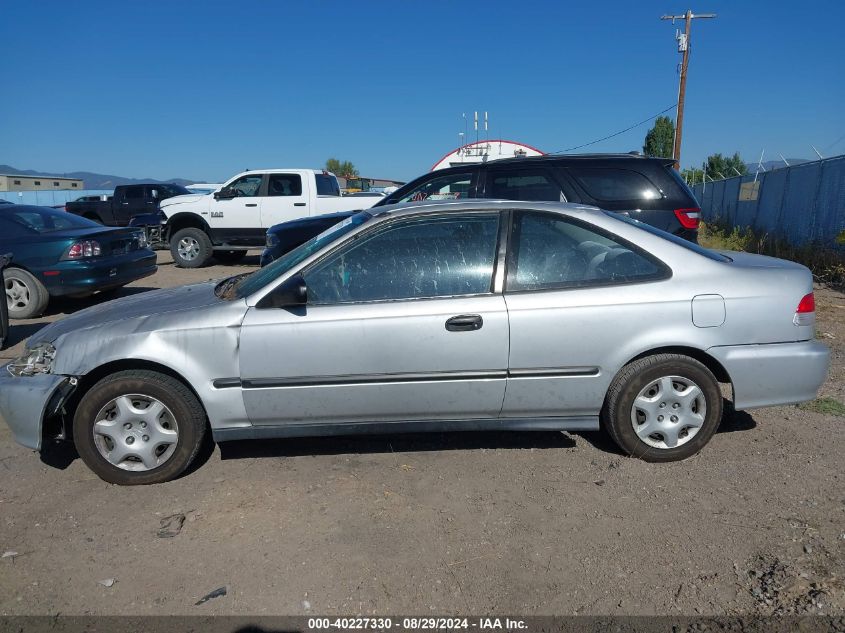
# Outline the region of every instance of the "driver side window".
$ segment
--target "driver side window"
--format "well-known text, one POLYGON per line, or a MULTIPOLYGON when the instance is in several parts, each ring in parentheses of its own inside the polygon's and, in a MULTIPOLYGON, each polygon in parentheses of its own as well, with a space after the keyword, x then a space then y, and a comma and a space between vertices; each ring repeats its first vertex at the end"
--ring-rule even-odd
POLYGON ((237 197, 254 197, 258 196, 262 180, 262 174, 251 174, 242 177, 230 184, 227 189, 237 193, 237 197))
POLYGON ((464 199, 469 198, 472 182, 472 173, 461 173, 432 178, 414 188, 395 202, 416 202, 427 200, 464 199))
POLYGON ((421 218, 396 223, 343 247, 305 273, 309 304, 315 305, 479 294, 490 293, 496 253, 499 213, 485 213, 421 218))

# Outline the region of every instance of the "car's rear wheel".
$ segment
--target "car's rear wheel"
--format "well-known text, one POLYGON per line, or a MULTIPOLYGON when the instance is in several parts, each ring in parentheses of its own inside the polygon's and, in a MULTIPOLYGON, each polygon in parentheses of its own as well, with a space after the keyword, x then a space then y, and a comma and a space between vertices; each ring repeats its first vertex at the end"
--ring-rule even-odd
POLYGON ((107 482, 122 485, 139 485, 165 482, 179 476, 193 461, 202 443, 206 428, 205 414, 199 401, 187 386, 175 378, 154 371, 141 370, 118 372, 99 381, 82 397, 74 417, 73 438, 79 455, 90 469, 107 482))
POLYGON ((652 462, 665 462, 685 459, 699 452, 715 433, 722 418, 722 397, 718 382, 712 372, 696 359, 677 354, 658 354, 632 362, 621 370, 609 389, 602 412, 603 424, 618 446, 628 454, 652 462))
POLYGON ((43 284, 33 275, 27 271, 16 267, 9 267, 4 272, 4 285, 9 317, 13 319, 25 319, 38 317, 43 313, 49 302, 49 293, 43 284))
POLYGON ((235 264, 243 260, 247 253, 245 250, 214 250, 214 256, 221 264, 235 264))
POLYGON ((185 268, 198 268, 204 266, 212 256, 213 250, 211 241, 207 234, 201 229, 190 227, 177 231, 172 237, 170 243, 171 254, 176 265, 185 268))

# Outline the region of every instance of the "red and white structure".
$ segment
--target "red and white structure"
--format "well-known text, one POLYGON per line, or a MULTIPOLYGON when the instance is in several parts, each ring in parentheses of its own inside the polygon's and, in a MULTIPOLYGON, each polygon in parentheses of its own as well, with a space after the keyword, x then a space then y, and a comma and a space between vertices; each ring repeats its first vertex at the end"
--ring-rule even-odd
POLYGON ((545 155, 541 150, 519 142, 500 139, 478 141, 464 145, 448 153, 431 167, 431 171, 460 165, 481 163, 506 158, 538 156, 545 155))

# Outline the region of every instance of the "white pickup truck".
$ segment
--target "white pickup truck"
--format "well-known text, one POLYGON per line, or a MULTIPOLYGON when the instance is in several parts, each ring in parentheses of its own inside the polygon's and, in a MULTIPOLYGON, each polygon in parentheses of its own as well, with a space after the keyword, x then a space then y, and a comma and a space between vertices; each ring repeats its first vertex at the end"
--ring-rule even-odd
POLYGON ((161 233, 169 244, 175 265, 186 268, 195 268, 205 265, 212 256, 222 263, 236 263, 251 249, 264 248, 266 230, 276 224, 303 217, 342 211, 369 208, 379 198, 342 197, 336 175, 326 171, 309 169, 271 169, 247 171, 234 176, 214 192, 204 195, 182 195, 163 200, 160 205, 163 227, 161 233))

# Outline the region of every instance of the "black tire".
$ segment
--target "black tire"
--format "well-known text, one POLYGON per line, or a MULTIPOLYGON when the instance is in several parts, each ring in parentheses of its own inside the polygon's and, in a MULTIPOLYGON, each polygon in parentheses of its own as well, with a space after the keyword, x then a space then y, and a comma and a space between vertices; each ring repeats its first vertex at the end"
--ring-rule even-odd
POLYGON ((247 253, 245 250, 214 250, 214 257, 219 263, 227 265, 235 264, 243 260, 247 253))
MULTIPOLYGON (((679 354, 658 354, 634 361, 624 367, 614 380, 606 396, 602 414, 602 424, 616 444, 626 453, 649 462, 666 462, 683 460, 699 452, 712 437, 721 422, 723 401, 718 381, 707 367, 695 359, 679 354), (663 377, 679 377, 690 381, 699 387, 706 409, 701 426, 688 440, 673 448, 651 446, 638 436, 632 420, 634 403, 639 393, 663 377)), ((666 439, 658 431, 655 435, 647 437, 648 441, 659 442, 666 439)), ((672 413, 670 400, 666 418, 672 413)), ((668 394, 667 398, 673 398, 673 394, 668 394)))
POLYGON ((99 224, 104 224, 100 217, 98 215, 91 213, 93 214, 85 214, 83 217, 99 224))
POLYGON ((207 234, 201 229, 190 227, 179 230, 171 237, 170 244, 170 251, 176 266, 184 268, 198 268, 203 266, 209 261, 213 254, 213 249, 211 241, 207 234), (180 248, 185 246, 189 243, 195 250, 195 254, 191 257, 187 255, 180 254, 180 248))
MULTIPOLYGON (((2 283, 0 285, 4 290, 3 296, 0 299, 0 350, 5 349, 5 344, 9 334, 9 318, 7 301, 5 295, 5 285, 2 283)), ((0 263, 0 282, 1 282, 3 281, 4 275, 2 267, 4 264, 0 263)))
POLYGON ((33 275, 27 271, 16 267, 9 267, 4 272, 4 291, 7 304, 9 319, 27 319, 39 317, 46 308, 49 302, 49 293, 43 284, 33 275), (14 293, 15 299, 11 298, 14 293))
MULTIPOLYGON (((207 426, 205 413, 199 400, 185 384, 171 376, 148 370, 129 370, 115 373, 100 380, 82 397, 74 415, 73 430, 74 443, 81 458, 92 471, 107 482, 120 485, 143 485, 161 483, 174 479, 184 472, 195 458, 203 442, 207 426), (101 410, 116 398, 132 394, 142 394, 156 399, 167 407, 175 421, 178 437, 172 454, 161 465, 145 470, 126 470, 111 463, 97 448, 94 435, 94 425, 101 410)), ((132 430, 136 435, 140 446, 142 429, 132 430)))

